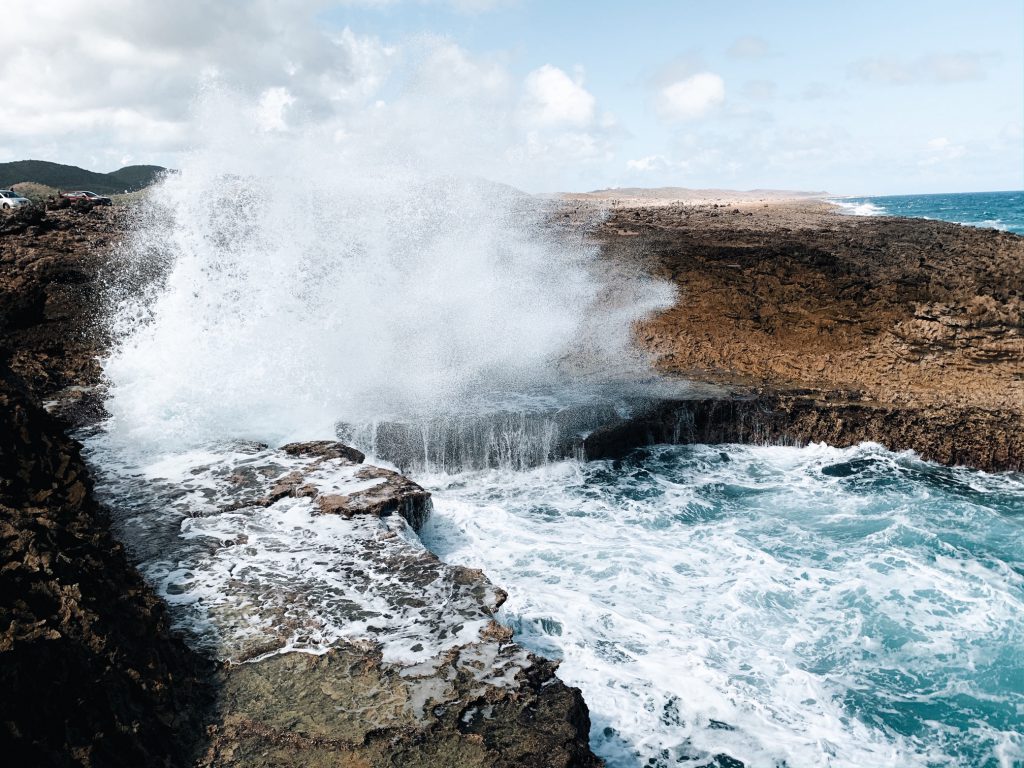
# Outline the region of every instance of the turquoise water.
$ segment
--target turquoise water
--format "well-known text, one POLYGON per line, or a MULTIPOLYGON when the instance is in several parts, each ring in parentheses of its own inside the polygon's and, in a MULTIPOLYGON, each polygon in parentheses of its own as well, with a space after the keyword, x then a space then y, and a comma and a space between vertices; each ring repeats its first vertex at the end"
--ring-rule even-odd
POLYGON ((649 766, 981 766, 997 768, 1024 765, 1024 477, 944 468, 870 444, 847 449, 728 446, 657 447, 620 462, 561 462, 525 472, 492 471, 429 477, 437 509, 423 537, 447 561, 481 568, 511 593, 503 614, 526 646, 562 660, 559 676, 582 689, 592 713, 592 746, 614 768, 649 766))
POLYGON ((885 215, 930 218, 981 227, 989 227, 1024 235, 1024 191, 939 194, 845 198, 833 200, 854 215, 885 215))

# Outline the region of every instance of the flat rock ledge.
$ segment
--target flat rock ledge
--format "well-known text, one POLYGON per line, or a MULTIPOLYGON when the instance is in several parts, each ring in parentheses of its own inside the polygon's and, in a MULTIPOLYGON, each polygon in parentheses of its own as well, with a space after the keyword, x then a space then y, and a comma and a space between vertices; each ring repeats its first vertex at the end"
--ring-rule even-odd
POLYGON ((378 653, 343 644, 322 655, 286 654, 225 670, 220 687, 218 724, 210 729, 210 742, 197 764, 209 768, 217 766, 460 766, 486 768, 520 766, 585 767, 602 765, 588 750, 589 715, 579 692, 558 682, 551 662, 529 656, 525 666, 507 628, 493 623, 480 643, 449 651, 435 670, 402 669, 382 663, 378 653), (514 670, 506 686, 481 683, 496 666, 514 670))
MULTIPOLYGON (((557 664, 529 653, 512 641, 512 632, 494 619, 507 595, 478 570, 448 565, 424 548, 416 535, 431 514, 430 493, 395 471, 363 464, 363 454, 339 442, 322 441, 273 447, 253 443, 237 444, 217 460, 189 468, 180 478, 149 482, 130 491, 136 505, 113 516, 115 531, 150 526, 132 551, 143 572, 170 604, 170 617, 196 652, 222 660, 211 684, 216 694, 205 737, 198 741, 198 766, 527 766, 589 767, 602 764, 589 750, 589 713, 578 689, 568 687, 555 676, 557 664)), ((126 492, 115 477, 101 482, 111 506, 126 492)))
MULTIPOLYGON (((541 766, 586 768, 603 764, 589 751, 589 713, 578 689, 567 687, 554 675, 558 664, 526 652, 512 641, 512 631, 492 618, 506 596, 479 571, 445 564, 393 526, 382 530, 387 543, 382 550, 379 538, 351 538, 355 567, 347 581, 397 615, 410 603, 408 590, 397 589, 379 574, 402 574, 404 585, 420 586, 422 599, 430 603, 444 595, 444 605, 417 605, 411 619, 418 623, 424 644, 437 644, 442 652, 413 664, 387 663, 373 638, 335 641, 325 653, 272 653, 246 663, 225 665, 217 676, 217 716, 198 766, 481 766, 541 766), (462 624, 481 626, 469 642, 455 641, 462 624)), ((383 468, 362 465, 363 454, 340 443, 322 442, 283 445, 281 452, 302 464, 276 476, 272 457, 250 464, 228 476, 234 488, 225 497, 250 494, 252 506, 269 511, 292 500, 310 500, 310 515, 337 515, 345 519, 397 517, 418 532, 431 511, 430 494, 403 476, 383 468)), ((286 621, 300 622, 294 604, 286 621)))
MULTIPOLYGON (((620 426, 591 439, 588 455, 604 455, 614 443, 642 443, 641 433, 672 436, 673 412, 694 412, 696 433, 705 441, 806 443, 823 441, 840 447, 869 439, 894 450, 913 449, 925 459, 991 471, 1020 470, 1024 461, 1024 237, 1007 232, 922 219, 846 216, 829 204, 818 201, 656 206, 639 201, 614 208, 593 230, 609 269, 631 267, 670 283, 677 289, 676 305, 637 324, 636 339, 651 353, 656 369, 665 375, 721 385, 739 394, 735 404, 665 405, 633 427, 620 426)), ((567 221, 580 221, 593 213, 579 201, 566 209, 567 221)))
POLYGON ((662 401, 638 412, 634 416, 595 430, 582 441, 582 450, 588 459, 621 458, 634 449, 656 444, 734 443, 800 446, 819 441, 838 447, 846 447, 873 441, 895 451, 913 450, 924 459, 949 466, 965 466, 992 472, 1024 470, 1024 434, 1018 410, 971 407, 913 407, 825 397, 821 393, 809 394, 760 393, 739 395, 728 399, 716 398, 662 401))

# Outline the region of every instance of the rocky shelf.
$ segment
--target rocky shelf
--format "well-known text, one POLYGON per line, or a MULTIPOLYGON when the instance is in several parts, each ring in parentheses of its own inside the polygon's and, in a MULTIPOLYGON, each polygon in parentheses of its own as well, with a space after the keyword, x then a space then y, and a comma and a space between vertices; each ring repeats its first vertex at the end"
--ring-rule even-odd
MULTIPOLYGON (((823 441, 842 446, 870 440, 896 450, 913 449, 926 459, 994 471, 1024 469, 1024 236, 924 219, 848 216, 821 201, 775 204, 624 206, 612 211, 595 233, 604 245, 604 259, 632 265, 672 282, 679 292, 674 307, 644 322, 636 333, 664 375, 728 386, 736 401, 714 411, 714 430, 702 432, 700 439, 801 443, 823 441)), ((592 214, 578 203, 570 218, 586 219, 592 214)), ((644 423, 665 417, 667 405, 644 423)))

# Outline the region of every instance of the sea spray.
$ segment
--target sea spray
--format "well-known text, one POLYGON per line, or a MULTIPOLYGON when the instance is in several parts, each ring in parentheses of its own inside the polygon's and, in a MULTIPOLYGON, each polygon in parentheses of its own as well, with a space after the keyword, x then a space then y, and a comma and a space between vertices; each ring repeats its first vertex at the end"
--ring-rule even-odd
POLYGON ((275 440, 332 436, 335 422, 455 409, 471 393, 520 389, 613 368, 644 368, 631 346, 631 321, 672 301, 670 288, 637 275, 607 274, 594 243, 551 225, 552 205, 503 185, 449 172, 421 158, 428 154, 405 108, 404 139, 387 129, 392 142, 382 145, 374 120, 343 134, 328 133, 322 122, 283 130, 261 124, 261 109, 220 88, 210 88, 200 103, 200 145, 156 188, 139 211, 128 243, 120 252, 121 281, 115 279, 112 329, 119 343, 106 361, 111 435, 131 443, 187 446, 224 438, 275 440), (140 294, 138 276, 149 271, 151 280, 140 294))

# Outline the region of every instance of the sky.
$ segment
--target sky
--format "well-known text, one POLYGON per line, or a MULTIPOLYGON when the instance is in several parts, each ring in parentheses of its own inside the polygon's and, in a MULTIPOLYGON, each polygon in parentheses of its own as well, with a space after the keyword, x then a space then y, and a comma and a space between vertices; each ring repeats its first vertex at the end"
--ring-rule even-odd
POLYGON ((43 159, 107 171, 138 162, 177 167, 204 141, 201 101, 212 85, 243 95, 253 105, 251 130, 281 133, 325 129, 325 152, 341 148, 368 114, 432 141, 453 173, 472 171, 534 191, 577 191, 619 186, 817 190, 856 195, 1024 189, 1024 4, 1020 0, 807 2, 799 0, 709 2, 517 0, 259 0, 177 0, 173 3, 120 0, 77 2, 19 2, 5 5, 0 30, 0 160, 43 159))

